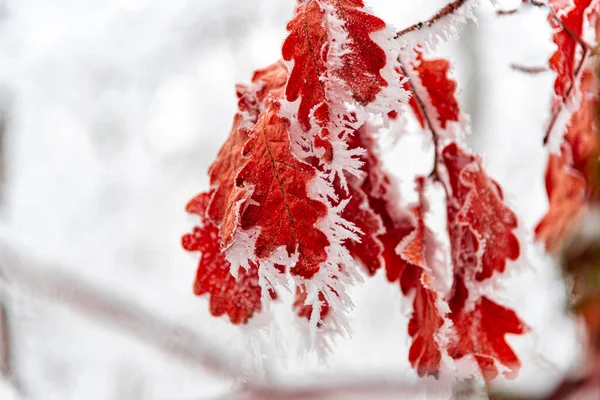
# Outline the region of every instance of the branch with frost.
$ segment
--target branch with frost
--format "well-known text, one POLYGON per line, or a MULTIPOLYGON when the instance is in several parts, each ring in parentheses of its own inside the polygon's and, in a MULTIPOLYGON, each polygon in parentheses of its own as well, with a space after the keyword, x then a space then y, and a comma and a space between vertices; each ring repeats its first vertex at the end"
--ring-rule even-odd
POLYGON ((54 265, 44 265, 27 255, 35 253, 15 244, 9 232, 0 232, 0 274, 4 283, 10 288, 16 288, 24 293, 48 302, 65 306, 85 316, 95 319, 120 330, 136 338, 146 344, 184 362, 200 367, 215 375, 231 378, 242 376, 243 372, 239 360, 225 359, 223 350, 214 345, 208 338, 203 338, 195 331, 159 318, 156 313, 134 304, 115 294, 100 289, 82 279, 62 271, 54 265))
POLYGON ((233 393, 219 398, 219 400, 291 400, 314 399, 365 399, 416 398, 426 394, 430 396, 442 398, 449 396, 449 389, 447 384, 439 381, 430 381, 423 383, 401 381, 397 379, 389 380, 382 379, 380 374, 367 377, 363 375, 354 377, 345 375, 341 376, 319 377, 319 383, 310 383, 303 385, 294 385, 281 383, 261 386, 253 385, 248 385, 233 393))
POLYGON ((441 43, 458 37, 458 26, 468 23, 468 20, 476 20, 473 11, 478 4, 480 0, 454 0, 441 9, 428 20, 419 22, 398 32, 395 37, 405 49, 412 49, 418 44, 428 50, 432 50, 441 43))

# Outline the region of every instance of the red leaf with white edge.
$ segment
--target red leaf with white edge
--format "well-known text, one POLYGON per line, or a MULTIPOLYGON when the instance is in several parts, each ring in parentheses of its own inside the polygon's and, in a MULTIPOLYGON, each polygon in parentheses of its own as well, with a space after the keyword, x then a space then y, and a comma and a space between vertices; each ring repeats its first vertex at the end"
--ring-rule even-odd
POLYGON ((486 297, 481 297, 475 304, 472 310, 465 310, 465 303, 468 296, 468 292, 461 278, 455 277, 454 299, 450 301, 451 317, 453 324, 454 333, 451 338, 448 348, 448 353, 453 359, 460 359, 469 355, 473 355, 485 380, 489 382, 498 375, 497 361, 509 370, 503 374, 510 379, 515 378, 520 368, 521 364, 517 356, 505 340, 505 334, 522 334, 526 332, 527 328, 518 317, 514 311, 497 304, 486 297))
POLYGON ((568 100, 568 92, 574 83, 578 48, 579 44, 576 38, 581 38, 583 31, 585 20, 586 10, 592 2, 592 0, 573 0, 571 8, 571 2, 561 1, 549 1, 550 5, 553 11, 568 29, 567 30, 550 15, 549 20, 555 31, 553 38, 554 43, 557 45, 557 49, 551 57, 549 61, 550 68, 557 73, 554 87, 556 95, 564 101, 568 100))
POLYGON ((341 20, 345 22, 344 27, 347 32, 349 41, 345 44, 346 53, 341 57, 342 67, 336 70, 336 75, 346 82, 351 91, 353 98, 361 104, 365 105, 374 101, 376 96, 387 83, 380 72, 386 66, 386 52, 371 39, 371 34, 387 27, 384 21, 368 13, 363 9, 364 5, 363 0, 328 0, 335 7, 337 15, 341 20))
POLYGON ((228 138, 221 148, 214 163, 209 167, 209 177, 213 194, 206 210, 207 216, 220 230, 220 237, 221 247, 225 249, 231 245, 238 224, 239 214, 239 208, 248 195, 248 191, 243 187, 239 187, 234 184, 236 176, 245 161, 242 155, 242 149, 248 140, 249 131, 244 126, 245 122, 243 115, 238 113, 234 118, 234 123, 228 138))
POLYGON ((425 224, 424 217, 428 209, 428 205, 424 195, 425 185, 425 179, 421 177, 417 179, 417 190, 419 194, 419 203, 413 210, 417 222, 416 227, 402 242, 397 250, 400 258, 407 264, 400 278, 400 287, 405 295, 415 288, 415 297, 413 303, 413 311, 408 328, 408 333, 413 339, 409 352, 409 360, 420 376, 428 375, 437 376, 440 368, 441 354, 436 338, 437 333, 444 323, 443 313, 437 307, 438 294, 432 286, 431 277, 431 255, 435 245, 432 239, 432 235, 425 224))
POLYGON ((374 275, 376 271, 382 264, 382 254, 384 247, 378 236, 382 234, 384 230, 381 219, 370 207, 368 197, 357 184, 356 180, 351 180, 349 187, 349 201, 342 213, 343 218, 356 225, 361 232, 360 241, 347 241, 345 245, 348 250, 354 259, 362 263, 368 271, 370 275, 374 275))
MULTIPOLYGON (((361 196, 366 196, 367 204, 361 201, 347 206, 355 207, 360 203, 364 214, 358 219, 349 212, 344 215, 350 221, 358 224, 365 234, 360 245, 355 243, 348 246, 352 256, 361 261, 370 275, 374 275, 379 268, 386 267, 389 282, 397 281, 406 263, 397 254, 396 249, 401 240, 414 229, 412 219, 398 208, 399 198, 394 192, 391 179, 383 169, 377 153, 376 142, 368 125, 363 125, 350 139, 350 148, 361 148, 366 149, 366 153, 360 157, 363 162, 362 171, 366 174, 359 191, 355 186, 351 187, 361 196), (376 225, 375 217, 379 220, 376 225)), ((356 180, 350 182, 355 184, 356 180)))
POLYGON ((329 121, 329 107, 327 101, 329 80, 336 76, 344 82, 352 98, 364 106, 373 102, 378 94, 387 84, 381 73, 387 62, 385 51, 372 40, 371 34, 386 28, 385 22, 363 10, 364 4, 361 0, 309 0, 299 5, 292 20, 286 25, 289 33, 282 47, 283 59, 295 62, 286 88, 286 99, 292 102, 300 98, 298 117, 300 124, 306 132, 311 128, 310 113, 314 112, 318 126, 325 127, 329 121), (347 39, 332 30, 330 19, 335 18, 341 22, 341 29, 345 31, 347 39), (341 54, 340 59, 331 49, 337 46, 341 54))
MULTIPOLYGON (((418 51, 416 61, 413 65, 414 70, 418 75, 420 83, 427 93, 432 106, 436 111, 437 116, 437 121, 442 129, 446 129, 448 122, 458 122, 460 118, 460 108, 456 96, 457 83, 452 79, 448 75, 450 68, 450 62, 445 59, 436 59, 428 60, 423 58, 422 52, 418 51)), ((420 108, 412 104, 411 105, 423 127, 424 127, 422 112, 420 108)))
POLYGON ((250 85, 244 85, 240 84, 236 85, 236 89, 238 97, 238 107, 240 111, 247 113, 254 124, 263 108, 263 102, 269 96, 280 98, 283 94, 284 89, 288 78, 288 69, 281 60, 265 68, 256 70, 253 75, 250 85))
POLYGON ((213 194, 207 209, 207 217, 220 228, 222 243, 222 248, 226 248, 231 244, 239 218, 239 208, 248 195, 246 188, 234 186, 235 177, 245 162, 241 152, 249 137, 249 132, 264 107, 263 102, 267 96, 280 94, 287 79, 287 70, 284 64, 280 61, 264 69, 255 71, 251 86, 237 85, 237 90, 239 99, 238 104, 240 112, 235 115, 233 125, 228 138, 219 151, 215 160, 209 169, 209 175, 210 183, 213 194))
POLYGON ((498 184, 489 178, 483 169, 479 159, 463 150, 454 142, 443 148, 442 157, 447 169, 452 190, 452 194, 448 201, 448 227, 451 237, 454 267, 461 269, 469 278, 474 277, 479 282, 489 278, 496 272, 504 272, 507 260, 516 260, 520 254, 520 246, 517 238, 513 232, 518 226, 516 215, 504 204, 498 184))
MULTIPOLYGON (((230 266, 219 246, 219 230, 212 222, 206 219, 205 212, 212 193, 202 193, 189 202, 186 209, 189 213, 200 215, 200 225, 193 228, 193 232, 182 236, 182 246, 189 252, 200 252, 200 256, 194 288, 194 293, 199 296, 208 293, 210 297, 210 313, 218 317, 226 313, 233 324, 245 324, 254 313, 261 311, 261 288, 258 283, 258 269, 253 264, 248 271, 241 269, 236 280, 230 273, 230 266)), ((270 297, 274 298, 276 293, 272 292, 270 297)))
POLYGON ((415 287, 416 291, 413 306, 413 312, 408 327, 408 333, 413 339, 409 352, 409 360, 411 364, 416 370, 419 376, 431 375, 437 377, 440 369, 441 355, 440 348, 435 338, 439 330, 443 326, 444 321, 437 307, 436 303, 438 296, 437 292, 433 290, 428 282, 428 275, 421 272, 419 282, 415 287))
POLYGON ((587 68, 582 75, 581 85, 580 90, 582 94, 582 100, 579 108, 576 112, 572 114, 565 136, 565 141, 570 144, 573 158, 572 163, 573 168, 581 173, 586 180, 587 188, 587 196, 589 200, 593 200, 600 199, 600 130, 597 123, 598 116, 599 87, 597 79, 592 68, 587 68))
POLYGON ((288 23, 287 28, 290 33, 283 44, 282 53, 284 60, 294 62, 285 91, 286 99, 292 102, 300 98, 300 103, 298 113, 298 119, 303 130, 307 131, 311 128, 310 113, 312 109, 322 126, 329 121, 329 108, 325 99, 326 93, 325 84, 322 78, 327 69, 326 62, 328 47, 328 37, 323 24, 324 13, 318 1, 311 0, 297 7, 294 18, 288 23))
POLYGON ((554 249, 573 228, 583 214, 586 208, 586 181, 583 175, 573 167, 572 152, 569 143, 563 143, 560 155, 551 154, 549 158, 546 173, 546 189, 549 200, 549 209, 547 213, 535 228, 536 239, 541 240, 545 243, 547 251, 554 249))
POLYGON ((236 187, 245 187, 252 188, 252 195, 245 204, 240 223, 242 229, 261 228, 255 244, 255 255, 260 259, 268 259, 279 246, 284 246, 289 255, 297 251, 299 259, 290 273, 310 279, 319 269, 319 264, 327 259, 326 247, 330 244, 327 238, 315 225, 318 220, 326 216, 327 212, 326 205, 309 197, 308 186, 317 173, 313 167, 296 159, 290 148, 289 129, 289 121, 278 115, 280 104, 278 100, 272 99, 267 101, 265 109, 252 131, 249 139, 242 151, 247 162, 236 177, 236 187))

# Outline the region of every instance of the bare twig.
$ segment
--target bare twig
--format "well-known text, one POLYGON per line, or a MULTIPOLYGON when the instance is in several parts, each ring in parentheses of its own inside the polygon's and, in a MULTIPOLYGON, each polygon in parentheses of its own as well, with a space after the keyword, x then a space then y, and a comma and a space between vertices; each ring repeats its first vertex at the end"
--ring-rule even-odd
POLYGON ((397 32, 395 38, 396 39, 410 32, 416 31, 433 26, 437 22, 444 17, 450 15, 463 6, 469 1, 467 0, 455 0, 450 3, 438 11, 434 16, 429 19, 425 21, 421 21, 409 27, 397 32))
POLYGON ((137 338, 148 345, 188 363, 198 366, 218 376, 237 378, 243 374, 241 363, 236 360, 226 360, 223 356, 226 352, 213 344, 210 340, 187 328, 159 318, 152 312, 121 298, 115 294, 104 291, 79 278, 63 272, 60 268, 50 267, 38 267, 41 263, 24 256, 31 252, 19 252, 10 239, 10 234, 0 233, 0 273, 5 281, 29 294, 51 302, 64 305, 86 316, 100 320, 137 338))
POLYGON ((547 72, 550 70, 547 67, 543 66, 524 66, 517 64, 512 63, 514 64, 510 64, 510 68, 515 70, 521 72, 529 74, 537 74, 547 72))
POLYGON ((229 395, 220 398, 220 400, 274 400, 331 399, 366 399, 417 398, 425 392, 429 395, 448 396, 448 389, 443 383, 430 381, 426 384, 413 382, 393 381, 382 379, 380 375, 376 377, 367 377, 363 375, 354 379, 348 376, 342 378, 330 377, 319 377, 319 384, 310 383, 299 386, 291 384, 274 384, 266 386, 255 386, 251 385, 243 387, 238 391, 229 395))

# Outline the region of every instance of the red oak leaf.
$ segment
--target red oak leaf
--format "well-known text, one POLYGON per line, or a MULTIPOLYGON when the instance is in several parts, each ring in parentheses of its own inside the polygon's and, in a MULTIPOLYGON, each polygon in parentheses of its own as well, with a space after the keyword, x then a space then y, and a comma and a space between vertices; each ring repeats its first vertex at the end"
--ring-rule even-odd
POLYGON ((234 185, 235 177, 244 163, 241 151, 248 139, 249 130, 244 127, 245 123, 243 115, 239 113, 234 116, 234 122, 229 137, 219 151, 216 160, 209 168, 209 177, 213 194, 206 210, 207 216, 220 230, 221 247, 225 249, 231 244, 238 224, 239 208, 248 195, 247 189, 234 185))
POLYGON ((444 323, 444 321, 436 305, 438 296, 437 292, 432 289, 428 281, 428 275, 421 272, 419 281, 414 287, 416 291, 413 303, 413 312, 408 327, 408 333, 413 339, 409 352, 409 360, 411 364, 416 370, 419 376, 431 375, 437 377, 439 372, 441 357, 440 348, 435 338, 437 333, 444 323))
POLYGON ((486 297, 481 297, 475 304, 472 310, 465 310, 465 303, 468 296, 468 292, 461 277, 455 275, 454 295, 449 303, 451 311, 450 317, 453 322, 454 334, 451 338, 448 348, 449 355, 455 359, 460 359, 468 355, 473 355, 478 364, 484 378, 488 382, 492 380, 498 375, 497 362, 510 369, 503 374, 510 379, 515 378, 521 365, 517 356, 505 340, 505 334, 522 334, 526 332, 527 328, 513 311, 495 303, 486 297))
POLYGON ((570 233, 584 212, 588 201, 598 198, 600 191, 599 169, 600 161, 600 132, 597 126, 596 120, 598 100, 598 85, 592 69, 588 68, 583 72, 581 84, 582 99, 579 109, 573 113, 569 122, 560 154, 553 154, 549 156, 545 180, 549 203, 549 210, 536 227, 536 239, 544 241, 547 250, 551 250, 557 247, 561 240, 570 233))
POLYGON ((421 177, 417 179, 417 190, 419 194, 419 203, 413 210, 417 222, 416 227, 401 243, 398 247, 397 252, 406 265, 400 279, 400 287, 405 295, 415 288, 415 297, 413 303, 413 311, 408 328, 408 333, 413 339, 409 352, 409 360, 420 376, 429 375, 437 376, 440 368, 441 356, 440 348, 436 340, 436 335, 444 323, 444 318, 437 305, 438 293, 433 289, 430 276, 433 250, 435 246, 432 238, 432 234, 425 225, 424 216, 428 209, 428 205, 424 195, 425 179, 421 177))
POLYGON ((238 85, 237 90, 239 99, 238 104, 240 112, 235 115, 232 129, 228 138, 219 151, 216 159, 209 169, 209 177, 213 195, 207 209, 207 217, 220 228, 222 244, 222 248, 227 248, 231 244, 239 218, 239 208, 248 195, 246 189, 234 185, 235 177, 245 162, 242 155, 241 151, 248 139, 249 131, 256 121, 263 108, 263 102, 268 95, 279 95, 287 78, 287 70, 283 63, 280 61, 264 69, 255 71, 252 81, 253 85, 249 86, 238 85))
POLYGON ((354 259, 362 263, 368 271, 370 275, 374 275, 376 271, 382 264, 382 259, 383 245, 378 237, 382 234, 384 230, 381 219, 371 208, 368 197, 360 187, 360 183, 355 179, 350 181, 349 190, 349 201, 347 205, 343 210, 342 217, 355 224, 362 233, 359 242, 355 241, 348 241, 345 245, 354 259))
POLYGON ((454 142, 443 148, 442 157, 447 169, 452 190, 452 194, 448 201, 448 224, 452 245, 454 266, 469 276, 473 274, 476 280, 481 281, 491 277, 494 272, 504 272, 507 260, 516 260, 520 254, 520 246, 517 238, 513 232, 518 226, 517 217, 504 203, 497 183, 487 176, 478 158, 465 152, 454 142))
POLYGON ((386 28, 385 23, 380 19, 368 13, 363 9, 364 5, 361 0, 310 0, 299 5, 292 20, 286 25, 289 33, 282 47, 283 59, 295 62, 286 87, 286 99, 292 102, 300 98, 298 117, 300 124, 306 132, 311 128, 310 113, 313 112, 319 126, 325 127, 330 120, 327 100, 328 94, 328 81, 334 76, 340 78, 349 90, 350 94, 358 103, 365 105, 374 101, 377 94, 388 84, 380 72, 387 62, 385 51, 372 40, 371 34, 386 28), (340 20, 347 39, 333 32, 328 19, 333 17, 340 20), (335 46, 340 47, 341 57, 335 61, 331 58, 336 56, 331 50, 335 46), (333 12, 330 17, 325 14, 333 12))
POLYGON ((255 71, 251 80, 252 85, 244 85, 240 84, 236 85, 236 89, 238 98, 238 107, 240 111, 247 113, 254 124, 263 108, 263 101, 270 95, 278 98, 282 96, 288 77, 288 71, 283 61, 279 61, 269 66, 255 71))
POLYGON ((549 209, 547 213, 535 228, 536 239, 544 241, 547 250, 553 250, 571 230, 583 214, 586 208, 586 181, 583 175, 573 167, 572 152, 569 143, 563 143, 560 155, 551 154, 549 158, 546 173, 546 189, 549 200, 549 209))
POLYGON ((580 172, 586 178, 587 188, 587 195, 590 200, 597 199, 600 189, 600 182, 598 174, 598 168, 600 164, 600 130, 597 124, 598 114, 599 89, 597 80, 592 69, 588 68, 583 72, 581 84, 582 100, 579 108, 571 117, 565 136, 565 141, 570 144, 573 157, 573 168, 580 172))
POLYGON ((267 259, 279 247, 284 245, 289 255, 297 251, 299 259, 290 273, 307 278, 312 277, 319 269, 319 264, 327 259, 325 248, 330 244, 327 238, 315 225, 317 221, 325 216, 327 212, 326 205, 309 197, 307 186, 317 173, 313 167, 296 159, 290 148, 289 129, 289 121, 278 115, 280 104, 278 100, 272 99, 266 102, 265 109, 250 134, 250 138, 241 152, 247 161, 237 176, 235 182, 237 188, 244 187, 252 188, 250 198, 245 202, 239 225, 244 229, 260 228, 260 232, 256 240, 255 253, 259 259, 267 259))
MULTIPOLYGON (((437 119, 442 129, 446 129, 448 122, 453 121, 458 122, 460 117, 460 108, 456 96, 457 83, 452 79, 448 75, 450 67, 450 62, 445 59, 437 59, 427 60, 423 58, 422 52, 417 51, 417 59, 413 66, 415 71, 419 77, 420 83, 427 93, 431 103, 437 114, 437 119)), ((420 107, 410 104, 421 124, 424 128, 424 119, 420 107)))
POLYGON ((370 35, 385 28, 385 22, 361 9, 365 6, 362 0, 328 0, 335 6, 338 17, 345 22, 344 27, 348 34, 348 42, 345 46, 347 51, 341 58, 343 66, 336 70, 336 74, 348 85, 355 100, 364 105, 373 102, 376 96, 387 83, 380 72, 386 66, 386 52, 371 39, 370 35))
POLYGON ((311 126, 309 115, 312 109, 321 120, 319 122, 324 125, 329 121, 329 107, 325 100, 326 92, 323 80, 327 68, 326 63, 328 48, 328 37, 323 24, 324 12, 321 8, 319 1, 311 0, 297 7, 294 18, 288 23, 287 28, 290 33, 283 44, 282 53, 284 60, 294 62, 294 66, 290 73, 285 92, 286 99, 292 102, 301 98, 298 113, 298 119, 302 128, 307 132, 311 126))
POLYGON ((564 101, 568 100, 568 92, 574 83, 575 77, 575 68, 577 56, 577 50, 579 45, 578 38, 581 38, 585 21, 586 10, 592 2, 592 0, 573 0, 572 5, 561 0, 557 1, 550 1, 550 5, 553 11, 563 23, 558 23, 551 14, 549 20, 551 24, 555 29, 553 40, 557 47, 557 49, 551 57, 549 61, 550 68, 557 73, 554 87, 556 95, 564 101))
POLYGON ((350 211, 344 215, 362 228, 364 235, 361 243, 351 243, 348 247, 353 257, 362 263, 370 275, 374 275, 380 268, 385 267, 390 283, 398 280, 405 265, 404 261, 398 256, 396 249, 401 240, 414 229, 412 219, 399 209, 399 199, 394 192, 391 179, 383 169, 377 153, 376 142, 368 125, 363 125, 350 139, 350 148, 361 148, 366 149, 365 155, 361 156, 362 167, 365 177, 360 186, 360 191, 356 187, 356 181, 351 181, 353 184, 352 188, 360 197, 366 196, 367 204, 360 200, 356 203, 347 205, 354 208, 360 203, 363 213, 358 220, 350 211), (378 218, 379 222, 376 226, 374 218, 378 218))
MULTIPOLYGON (((200 225, 193 228, 193 232, 182 236, 182 246, 189 252, 200 252, 200 256, 194 288, 194 293, 199 296, 208 293, 210 297, 210 311, 212 315, 217 316, 227 314, 233 324, 245 324, 254 313, 261 311, 261 288, 258 283, 258 269, 253 264, 248 271, 241 269, 236 280, 230 273, 230 266, 219 246, 219 230, 212 222, 206 219, 205 214, 212 193, 202 193, 190 201, 186 207, 186 211, 200 216, 200 225)), ((271 297, 275 299, 275 293, 271 292, 271 297)))

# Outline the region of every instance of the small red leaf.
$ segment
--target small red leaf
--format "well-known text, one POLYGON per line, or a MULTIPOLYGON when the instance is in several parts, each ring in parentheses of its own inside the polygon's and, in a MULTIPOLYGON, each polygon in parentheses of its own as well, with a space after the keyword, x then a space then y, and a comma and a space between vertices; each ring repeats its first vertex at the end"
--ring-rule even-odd
MULTIPOLYGON (((220 316, 226 313, 233 324, 245 324, 254 313, 261 311, 261 289, 258 283, 258 269, 253 265, 248 271, 241 269, 237 281, 230 273, 230 266, 219 246, 219 230, 213 223, 205 218, 205 211, 212 193, 202 193, 190 201, 186 208, 187 212, 200 215, 200 225, 193 228, 193 232, 182 236, 182 246, 189 252, 200 252, 200 256, 194 288, 194 292, 197 296, 208 293, 210 297, 210 311, 213 316, 220 316)), ((274 291, 270 297, 275 298, 274 291)))
POLYGON ((578 38, 581 38, 584 26, 586 10, 592 2, 592 0, 574 0, 571 2, 566 2, 562 0, 549 1, 551 7, 554 12, 561 20, 563 25, 556 21, 552 15, 549 16, 549 21, 555 30, 553 41, 557 45, 557 49, 551 57, 549 61, 550 68, 557 73, 554 87, 556 95, 564 101, 567 101, 569 89, 573 86, 575 78, 575 68, 577 56, 577 50, 579 45, 578 38), (564 24, 568 29, 563 28, 564 24))
POLYGON ((429 207, 424 194, 426 178, 418 177, 417 182, 417 191, 419 195, 419 203, 413 210, 416 221, 416 227, 402 242, 397 250, 400 257, 406 265, 400 279, 400 287, 405 295, 415 288, 415 297, 413 303, 413 311, 408 328, 408 333, 413 339, 409 352, 409 360, 420 376, 428 375, 437 376, 439 371, 441 359, 441 353, 436 337, 439 330, 444 324, 443 313, 437 308, 438 294, 432 286, 430 275, 431 271, 431 256, 435 248, 431 233, 426 226, 424 218, 429 207))
POLYGON ((571 230, 583 214, 586 208, 586 181, 583 175, 573 167, 572 153, 569 143, 564 143, 560 155, 551 154, 549 158, 546 173, 546 188, 549 200, 549 209, 547 213, 535 228, 536 239, 544 241, 547 250, 553 250, 571 230))
POLYGON ((290 74, 285 93, 287 101, 293 102, 301 98, 298 113, 298 119, 303 130, 308 131, 311 126, 309 117, 311 110, 315 110, 315 114, 328 117, 329 109, 325 100, 326 92, 322 78, 326 70, 326 60, 328 48, 328 37, 323 25, 323 12, 318 1, 311 0, 297 7, 294 18, 288 23, 287 28, 290 33, 283 44, 282 53, 284 60, 295 62, 290 74))
POLYGON ((489 382, 499 374, 495 363, 498 362, 510 370, 504 373, 507 378, 515 378, 521 365, 520 361, 505 339, 505 334, 523 334, 528 330, 517 316, 515 312, 497 304, 484 296, 479 299, 472 310, 465 310, 464 305, 468 293, 462 281, 459 277, 455 282, 455 286, 463 286, 459 289, 455 288, 455 299, 460 297, 460 301, 451 302, 451 318, 454 324, 454 334, 451 339, 448 349, 449 355, 456 360, 469 355, 473 355, 480 369, 485 380, 489 382))
MULTIPOLYGON (((428 60, 424 59, 421 52, 417 52, 417 59, 413 67, 420 79, 421 84, 428 94, 431 104, 435 109, 437 113, 437 119, 442 129, 446 129, 448 122, 453 121, 458 122, 460 117, 460 108, 456 96, 457 83, 452 79, 448 75, 450 68, 450 62, 445 59, 436 59, 428 60)), ((423 127, 424 126, 420 108, 410 103, 423 127)))
POLYGON ((385 22, 365 11, 363 1, 359 0, 329 0, 336 8, 337 16, 345 22, 344 26, 348 35, 347 52, 341 57, 342 67, 336 70, 336 74, 348 85, 354 99, 361 104, 365 105, 374 101, 376 96, 387 83, 380 72, 386 66, 386 52, 372 40, 370 35, 385 28, 385 22))
POLYGON ((520 254, 519 242, 513 231, 518 227, 516 215, 504 204, 498 184, 488 177, 477 158, 467 153, 452 142, 441 153, 447 169, 452 189, 452 197, 448 199, 449 218, 448 223, 452 243, 455 268, 464 269, 466 273, 471 274, 480 282, 492 276, 494 272, 504 272, 507 260, 516 260, 520 254))

